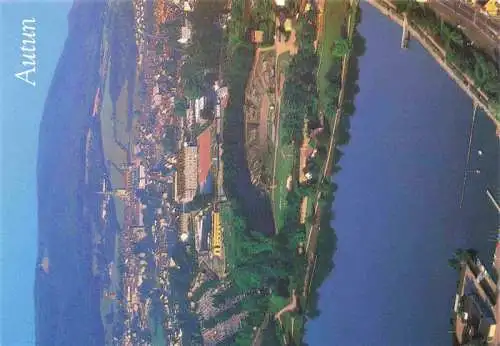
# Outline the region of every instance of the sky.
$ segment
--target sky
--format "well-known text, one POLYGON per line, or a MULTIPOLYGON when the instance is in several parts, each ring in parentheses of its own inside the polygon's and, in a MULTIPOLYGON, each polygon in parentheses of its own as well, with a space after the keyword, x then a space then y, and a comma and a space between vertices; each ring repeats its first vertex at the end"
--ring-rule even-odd
POLYGON ((10 1, 0 0, 0 197, 0 346, 34 345, 35 341, 34 308, 34 297, 33 290, 37 251, 37 218, 36 167, 39 124, 50 83, 67 35, 67 14, 73 2, 44 0, 30 1, 10 1), (36 72, 30 74, 30 80, 35 80, 35 87, 17 78, 14 75, 24 71, 21 47, 22 43, 22 20, 35 18, 35 37, 36 72))

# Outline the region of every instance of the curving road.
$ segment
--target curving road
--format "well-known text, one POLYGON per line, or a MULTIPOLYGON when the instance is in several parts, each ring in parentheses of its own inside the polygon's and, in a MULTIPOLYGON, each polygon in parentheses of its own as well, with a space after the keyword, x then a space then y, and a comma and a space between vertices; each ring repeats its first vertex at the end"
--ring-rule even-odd
POLYGON ((457 0, 428 0, 429 7, 435 11, 439 15, 447 18, 455 24, 460 26, 466 34, 470 34, 472 40, 476 41, 490 51, 494 55, 498 54, 498 49, 500 42, 500 20, 493 19, 479 10, 457 0))

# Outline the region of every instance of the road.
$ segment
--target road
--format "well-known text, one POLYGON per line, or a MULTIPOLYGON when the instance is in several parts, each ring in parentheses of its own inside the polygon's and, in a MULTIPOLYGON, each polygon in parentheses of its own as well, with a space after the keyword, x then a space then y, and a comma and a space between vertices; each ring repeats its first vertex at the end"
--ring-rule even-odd
POLYGON ((438 14, 448 19, 456 25, 460 25, 465 33, 474 41, 490 52, 494 56, 498 53, 498 49, 500 42, 500 21, 492 19, 479 10, 457 0, 429 0, 427 5, 438 14))

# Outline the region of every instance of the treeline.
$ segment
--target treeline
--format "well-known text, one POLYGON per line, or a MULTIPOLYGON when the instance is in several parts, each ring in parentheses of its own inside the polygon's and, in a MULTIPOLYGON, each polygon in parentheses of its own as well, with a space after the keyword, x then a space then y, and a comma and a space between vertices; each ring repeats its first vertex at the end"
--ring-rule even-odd
POLYGON ((275 21, 275 13, 273 9, 273 0, 261 0, 254 2, 254 6, 251 10, 251 24, 250 29, 263 31, 263 38, 262 45, 274 45, 275 21))
MULTIPOLYGON (((320 188, 322 195, 319 206, 320 214, 319 226, 321 230, 318 235, 316 253, 317 257, 316 268, 312 281, 306 308, 308 318, 314 318, 320 315, 318 307, 319 296, 318 289, 334 268, 333 256, 336 250, 337 240, 336 233, 331 224, 334 217, 332 206, 337 188, 336 184, 332 182, 328 187, 320 188)), ((355 111, 354 102, 356 96, 359 92, 358 80, 359 76, 359 63, 358 58, 365 53, 365 40, 357 29, 357 25, 361 20, 361 8, 353 9, 349 11, 356 10, 356 18, 354 31, 352 39, 348 39, 346 30, 343 30, 343 40, 347 41, 349 49, 345 52, 350 54, 347 76, 344 86, 344 100, 342 106, 342 117, 336 134, 336 147, 333 156, 333 173, 337 173, 341 168, 338 164, 342 154, 341 147, 349 142, 350 120, 355 111)), ((341 63, 335 63, 329 72, 330 80, 329 92, 336 96, 334 109, 325 110, 325 116, 333 121, 337 110, 337 101, 341 86, 340 79, 341 63)), ((319 149, 326 150, 324 142, 318 144, 319 149)))
POLYGON ((281 125, 279 130, 281 142, 289 144, 293 142, 300 147, 302 140, 302 131, 304 123, 304 118, 309 119, 310 127, 317 123, 318 117, 318 99, 316 83, 316 73, 318 62, 318 58, 314 46, 314 41, 316 37, 316 19, 317 13, 314 8, 309 11, 299 18, 297 37, 298 52, 292 58, 288 68, 282 98, 280 120, 281 125))
POLYGON ((241 208, 242 216, 249 221, 249 227, 262 233, 269 234, 274 233, 274 225, 268 196, 252 184, 245 154, 244 142, 245 138, 244 131, 244 114, 245 88, 252 66, 255 49, 247 38, 247 33, 252 24, 252 18, 245 19, 244 0, 232 1, 231 19, 228 24, 227 37, 228 43, 224 60, 224 78, 228 85, 230 98, 228 105, 224 112, 223 137, 223 153, 222 157, 224 164, 224 189, 229 199, 241 208), (258 219, 254 215, 259 215, 258 219))
MULTIPOLYGON (((283 300, 288 301, 290 297, 289 285, 297 278, 303 277, 303 273, 305 266, 304 256, 297 256, 297 243, 304 240, 305 233, 300 239, 288 236, 284 232, 274 236, 267 236, 250 229, 242 216, 242 212, 236 204, 232 204, 224 207, 223 218, 227 222, 229 227, 225 227, 225 239, 226 257, 229 274, 227 278, 232 287, 216 296, 216 302, 221 303, 226 300, 243 294, 244 298, 240 304, 241 310, 249 314, 242 325, 250 328, 243 328, 238 334, 238 345, 247 345, 242 340, 250 340, 254 332, 252 327, 258 327, 264 319, 266 314, 272 311, 273 302, 283 300)), ((230 316, 217 316, 215 323, 228 318, 230 316)))
POLYGON ((192 26, 192 33, 191 42, 185 49, 185 53, 186 59, 182 65, 181 74, 184 85, 184 93, 187 98, 198 98, 207 90, 211 87, 217 75, 221 58, 225 43, 222 26, 220 24, 221 16, 224 12, 224 2, 213 0, 211 1, 199 1, 194 8, 194 11, 188 15, 188 19, 192 26))
POLYGON ((424 4, 414 4, 410 5, 402 5, 398 6, 398 11, 402 12, 406 11, 410 19, 432 34, 434 39, 442 44, 446 52, 446 59, 451 65, 455 65, 458 69, 467 75, 473 80, 475 85, 487 95, 492 101, 492 105, 497 108, 500 103, 500 73, 499 66, 492 57, 479 47, 474 44, 461 30, 446 22, 428 7, 424 4))

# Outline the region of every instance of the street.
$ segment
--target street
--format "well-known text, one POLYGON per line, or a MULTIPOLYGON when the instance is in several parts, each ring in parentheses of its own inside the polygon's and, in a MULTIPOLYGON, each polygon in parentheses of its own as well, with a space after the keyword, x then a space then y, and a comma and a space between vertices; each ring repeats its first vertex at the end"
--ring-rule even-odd
POLYGON ((466 34, 471 36, 470 38, 484 48, 494 55, 498 52, 498 47, 500 43, 500 21, 489 18, 486 14, 482 13, 479 9, 475 9, 465 3, 455 0, 428 0, 428 6, 438 14, 449 20, 453 24, 460 26, 466 34))

